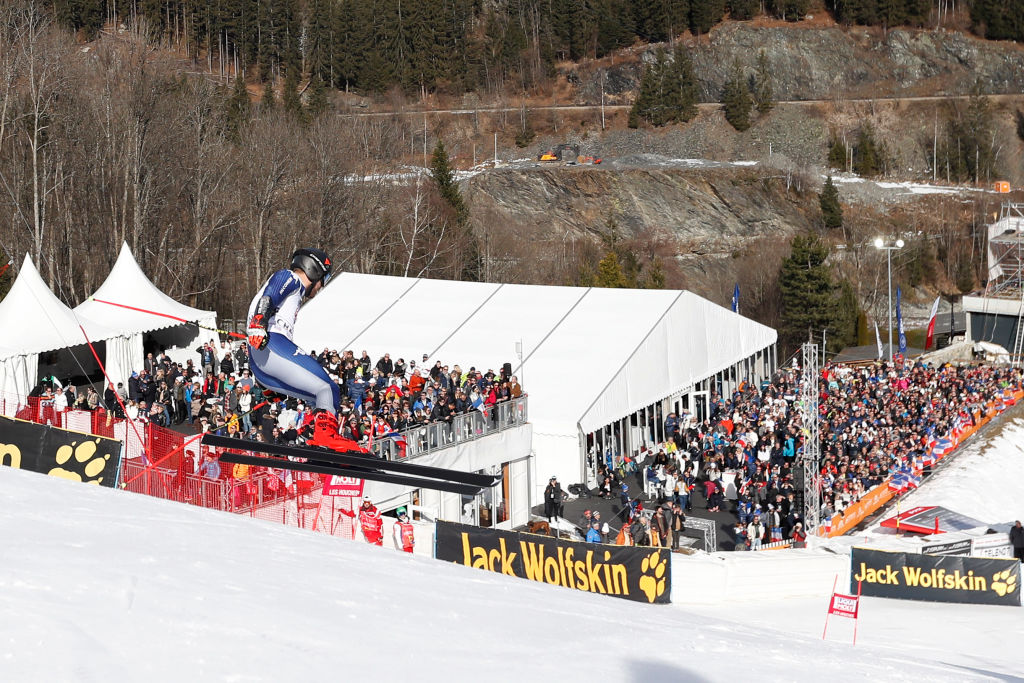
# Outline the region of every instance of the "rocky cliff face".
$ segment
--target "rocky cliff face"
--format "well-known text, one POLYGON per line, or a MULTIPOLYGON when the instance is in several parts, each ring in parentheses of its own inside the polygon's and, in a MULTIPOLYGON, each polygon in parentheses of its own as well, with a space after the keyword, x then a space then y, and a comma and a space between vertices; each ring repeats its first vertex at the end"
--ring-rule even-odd
MULTIPOLYGON (((847 28, 759 27, 737 21, 715 28, 707 38, 688 40, 703 101, 717 102, 734 59, 738 58, 747 69, 753 70, 759 51, 764 50, 773 69, 775 93, 778 100, 800 100, 959 95, 968 93, 977 80, 988 94, 1024 92, 1024 51, 1016 44, 984 41, 958 33, 919 31, 899 29, 883 33, 877 29, 847 28)), ((632 60, 609 67, 604 82, 606 101, 627 104, 633 100, 643 66, 632 60)), ((601 80, 597 72, 571 72, 570 82, 578 82, 577 99, 578 104, 600 104, 601 80)), ((655 45, 644 49, 640 61, 653 61, 655 45)))
MULTIPOLYGON (((668 243, 683 273, 692 275, 727 268, 730 258, 763 240, 787 244, 794 232, 810 228, 816 194, 787 191, 784 179, 766 179, 753 170, 740 168, 704 168, 698 169, 619 167, 546 167, 498 170, 474 176, 462 188, 471 205, 475 232, 519 237, 523 240, 596 240, 597 234, 608 230, 610 218, 624 236, 646 235, 668 243)), ((699 291, 700 287, 686 279, 688 286, 699 291)))

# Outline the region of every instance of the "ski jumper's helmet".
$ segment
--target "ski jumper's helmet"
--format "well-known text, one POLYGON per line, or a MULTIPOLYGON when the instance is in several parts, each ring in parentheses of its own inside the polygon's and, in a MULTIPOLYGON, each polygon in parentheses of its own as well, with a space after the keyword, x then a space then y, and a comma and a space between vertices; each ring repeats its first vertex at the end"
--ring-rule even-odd
POLYGON ((332 275, 332 261, 324 251, 314 248, 302 248, 294 252, 290 265, 292 269, 298 268, 304 272, 314 286, 320 280, 325 286, 332 275))

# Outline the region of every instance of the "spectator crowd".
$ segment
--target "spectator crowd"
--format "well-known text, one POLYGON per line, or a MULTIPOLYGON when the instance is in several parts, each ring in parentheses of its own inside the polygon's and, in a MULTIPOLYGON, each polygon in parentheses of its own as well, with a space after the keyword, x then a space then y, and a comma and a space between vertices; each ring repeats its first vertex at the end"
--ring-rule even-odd
MULTIPOLYGON (((708 418, 701 421, 690 415, 670 413, 664 420, 665 440, 656 449, 621 455, 606 453, 598 464, 598 496, 620 497, 628 521, 616 542, 637 542, 637 537, 659 546, 672 542, 677 507, 682 512, 692 509, 694 495, 699 492, 708 510, 736 512, 733 531, 737 549, 758 549, 764 544, 788 539, 798 545, 807 538, 802 512, 802 494, 794 483, 806 441, 799 406, 801 372, 795 366, 781 369, 759 386, 744 382, 728 397, 712 390, 708 418), (629 494, 629 483, 642 487, 657 508, 644 511, 641 497, 629 494)), ((929 457, 936 442, 950 435, 956 436, 978 422, 990 400, 1001 402, 1004 390, 1021 388, 1021 370, 985 364, 933 364, 899 361, 858 366, 826 365, 817 385, 822 488, 820 517, 823 523, 860 499, 864 494, 899 472, 926 472, 935 458, 929 457)), ((653 441, 656 430, 653 422, 648 426, 653 441)))

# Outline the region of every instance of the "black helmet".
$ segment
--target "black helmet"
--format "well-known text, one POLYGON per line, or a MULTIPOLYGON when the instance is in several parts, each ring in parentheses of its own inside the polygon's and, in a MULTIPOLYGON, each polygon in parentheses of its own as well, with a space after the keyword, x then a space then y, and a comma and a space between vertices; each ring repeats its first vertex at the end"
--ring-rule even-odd
POLYGON ((311 281, 312 286, 321 280, 325 286, 332 275, 332 262, 324 251, 314 248, 302 248, 294 252, 290 267, 301 269, 311 281))

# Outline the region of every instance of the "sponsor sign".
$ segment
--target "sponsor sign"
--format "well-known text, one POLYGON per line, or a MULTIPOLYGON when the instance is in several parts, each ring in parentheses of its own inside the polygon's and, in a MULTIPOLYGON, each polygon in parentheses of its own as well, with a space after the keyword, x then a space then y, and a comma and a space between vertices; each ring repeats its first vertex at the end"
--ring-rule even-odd
POLYGON ((0 416, 0 464, 11 467, 71 480, 109 487, 116 487, 122 449, 122 441, 57 428, 0 416))
POLYGON ((530 580, 648 603, 669 604, 671 587, 670 551, 666 549, 618 546, 567 541, 538 535, 490 529, 439 521, 436 530, 435 558, 530 580))
POLYGON ((928 555, 913 553, 896 553, 854 548, 851 554, 851 585, 861 582, 863 595, 892 598, 948 602, 1020 606, 1020 563, 1014 560, 928 555))
POLYGON ((326 496, 336 496, 361 497, 363 493, 364 480, 359 478, 337 475, 333 475, 325 481, 324 488, 322 493, 326 496))
POLYGON ((972 544, 971 539, 963 539, 965 540, 954 541, 943 543, 924 545, 921 549, 922 553, 928 555, 954 555, 971 556, 972 544))
POLYGON ((978 557, 987 557, 1010 558, 1014 557, 1012 545, 1009 540, 1008 534, 990 534, 973 539, 973 546, 972 555, 978 557))
POLYGON ((859 599, 857 595, 846 595, 834 593, 829 608, 829 614, 855 619, 858 617, 859 599))

